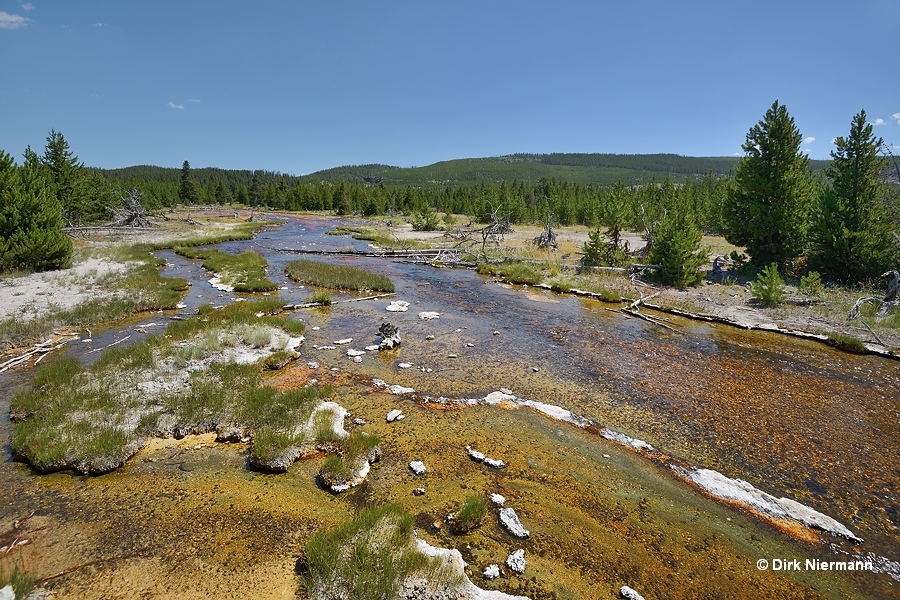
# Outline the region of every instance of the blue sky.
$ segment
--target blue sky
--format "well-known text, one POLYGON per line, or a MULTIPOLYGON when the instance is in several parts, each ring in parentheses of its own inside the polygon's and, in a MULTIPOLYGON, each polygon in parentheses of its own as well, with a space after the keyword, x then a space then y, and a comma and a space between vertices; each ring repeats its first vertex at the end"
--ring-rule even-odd
POLYGON ((806 140, 803 148, 813 158, 828 158, 834 137, 847 135, 852 117, 863 108, 878 135, 900 152, 900 84, 895 63, 900 32, 900 0, 732 0, 528 1, 381 2, 345 1, 128 1, 0 0, 0 147, 20 161, 26 145, 41 153, 51 128, 63 133, 74 153, 88 166, 112 168, 143 164, 178 167, 187 159, 193 167, 270 170, 299 175, 334 166, 375 163, 417 167, 448 159, 530 152, 676 153, 695 157, 739 154, 747 133, 776 99, 786 106, 806 140))

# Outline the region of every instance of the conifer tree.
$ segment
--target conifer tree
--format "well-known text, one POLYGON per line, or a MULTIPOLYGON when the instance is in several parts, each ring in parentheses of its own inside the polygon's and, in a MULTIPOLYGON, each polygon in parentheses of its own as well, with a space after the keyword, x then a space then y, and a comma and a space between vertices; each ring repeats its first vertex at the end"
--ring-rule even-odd
POLYGON ((683 212, 679 214, 671 213, 662 219, 656 227, 654 239, 650 254, 650 261, 661 266, 658 273, 659 278, 662 282, 672 286, 681 287, 698 284, 703 278, 703 274, 698 269, 708 261, 708 251, 701 250, 702 234, 693 217, 690 213, 683 212))
MULTIPOLYGON (((70 225, 79 226, 85 221, 93 220, 97 208, 90 205, 90 198, 86 189, 86 173, 83 165, 69 148, 69 144, 61 133, 52 129, 46 140, 45 152, 39 161, 47 167, 49 183, 61 207, 63 217, 70 225)), ((30 147, 26 152, 26 163, 29 162, 30 147)))
POLYGON ((835 139, 836 149, 831 152, 831 166, 825 171, 830 183, 820 196, 810 235, 809 267, 827 278, 846 283, 856 283, 875 278, 891 267, 892 254, 890 227, 884 204, 886 189, 879 176, 888 161, 877 153, 884 140, 874 137, 872 125, 866 122, 866 114, 864 110, 853 117, 849 136, 835 139))
POLYGON ((62 221, 60 203, 52 192, 52 188, 39 164, 33 163, 18 168, 8 153, 0 151, 0 270, 26 270, 43 271, 67 267, 71 265, 72 246, 71 241, 61 230, 62 221))
POLYGON ((808 215, 814 192, 812 177, 808 169, 809 158, 800 152, 801 135, 787 109, 776 100, 760 122, 751 128, 742 147, 745 154, 737 166, 734 186, 725 203, 724 216, 726 227, 726 239, 733 244, 746 247, 751 259, 758 265, 776 264, 785 265, 800 255, 804 248, 808 215))
POLYGON ((181 170, 181 180, 179 192, 179 199, 185 204, 192 204, 197 203, 199 199, 195 184, 191 175, 191 169, 189 161, 185 160, 181 170))

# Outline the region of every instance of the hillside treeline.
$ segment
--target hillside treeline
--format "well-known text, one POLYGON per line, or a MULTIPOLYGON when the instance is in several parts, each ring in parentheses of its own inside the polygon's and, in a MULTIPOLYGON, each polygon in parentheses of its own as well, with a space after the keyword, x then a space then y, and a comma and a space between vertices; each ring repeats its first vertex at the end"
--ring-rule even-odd
POLYGON ((625 186, 620 183, 613 186, 585 185, 556 179, 451 185, 438 188, 392 187, 383 181, 359 183, 302 178, 264 171, 235 171, 216 169, 191 169, 189 165, 181 171, 156 167, 135 167, 113 171, 97 170, 113 188, 140 190, 147 208, 156 209, 184 203, 229 205, 236 204, 277 210, 300 211, 331 211, 341 215, 359 214, 365 216, 387 215, 412 217, 426 211, 465 215, 477 222, 490 222, 493 212, 515 224, 545 222, 549 213, 559 225, 600 225, 613 196, 628 214, 626 228, 643 230, 645 219, 672 206, 689 206, 706 232, 721 232, 722 205, 730 180, 710 172, 700 180, 690 179, 677 183, 671 178, 651 179, 645 185, 625 186))
MULTIPOLYGON (((863 111, 854 118, 849 137, 837 138, 831 161, 811 161, 801 150, 801 135, 785 108, 776 102, 763 120, 749 131, 742 158, 696 158, 673 155, 521 154, 493 158, 446 161, 425 167, 401 168, 379 165, 346 166, 301 177, 263 170, 192 169, 187 160, 180 169, 140 166, 111 170, 85 168, 60 133, 52 130, 42 157, 26 148, 23 167, 16 166, 8 156, 2 161, 4 204, 9 208, 25 202, 42 207, 41 231, 54 229, 50 222, 72 226, 107 221, 120 210, 123 199, 138 191, 144 208, 151 211, 181 205, 238 205, 277 210, 331 212, 339 215, 388 216, 411 221, 418 230, 440 228, 439 214, 462 215, 479 224, 499 219, 515 224, 544 224, 550 216, 554 225, 584 225, 595 230, 593 247, 584 250, 602 264, 627 262, 629 249, 618 247, 619 231, 640 231, 657 249, 656 262, 672 261, 677 274, 666 279, 687 283, 695 278, 694 263, 704 256, 699 247, 701 234, 722 234, 731 242, 747 249, 750 261, 760 268, 771 263, 787 269, 806 257, 835 281, 856 282, 876 278, 879 270, 896 264, 899 214, 896 190, 885 183, 884 173, 897 165, 880 155, 885 143, 874 136, 863 111), (619 175, 607 185, 595 181, 619 175)), ((9 237, 29 224, 15 215, 0 215, 7 255, 11 256, 9 237)), ((27 261, 6 259, 6 268, 28 268, 27 261)))

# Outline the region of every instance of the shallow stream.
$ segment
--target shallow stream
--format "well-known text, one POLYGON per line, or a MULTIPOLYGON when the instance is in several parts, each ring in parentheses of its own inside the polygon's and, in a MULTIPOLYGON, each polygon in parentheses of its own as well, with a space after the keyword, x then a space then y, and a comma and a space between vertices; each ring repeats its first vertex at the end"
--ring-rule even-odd
MULTIPOLYGON (((792 598, 899 597, 900 582, 887 573, 758 570, 758 559, 840 560, 873 553, 884 571, 900 560, 897 493, 900 481, 900 370, 895 361, 842 353, 817 343, 674 318, 669 323, 678 333, 609 310, 613 305, 485 279, 468 270, 441 269, 381 259, 330 255, 310 258, 344 262, 389 275, 397 287, 395 297, 294 312, 308 324, 302 359, 275 380, 279 386, 302 385, 312 377, 339 384, 337 400, 380 436, 385 455, 362 487, 342 496, 329 495, 314 484, 321 457, 300 461, 284 476, 248 471, 244 448, 199 438, 154 443, 115 474, 90 479, 61 473, 36 477, 24 464, 0 464, 1 527, 30 540, 12 553, 39 577, 79 567, 46 583, 60 597, 247 597, 294 597, 299 586, 293 565, 309 532, 342 520, 366 503, 394 501, 419 517, 420 533, 436 545, 458 547, 471 565, 475 584, 542 598, 611 598, 626 584, 650 598, 747 598, 792 598), (668 456, 745 481, 774 496, 794 499, 836 519, 866 541, 858 545, 823 532, 818 542, 798 541, 760 518, 707 497, 673 476, 665 461, 651 460, 597 435, 529 410, 481 406, 459 410, 437 410, 423 398, 480 398, 503 387, 521 398, 560 406, 605 427, 648 442, 668 456), (432 526, 473 493, 503 493, 533 534, 526 542, 514 539, 494 521, 463 537, 432 526), (397 350, 365 355, 359 364, 344 355, 348 347, 360 349, 378 340, 378 326, 386 320, 398 326, 404 341, 397 350), (480 571, 518 547, 526 548, 526 574, 485 582, 480 571), (469 460, 464 450, 470 444, 508 464, 498 471, 469 460), (415 398, 391 395, 370 385, 373 377, 416 389, 415 398), (414 458, 426 462, 429 474, 417 479, 405 465, 414 458), (396 406, 408 415, 403 422, 386 424, 383 415, 396 406), (394 299, 412 303, 407 313, 389 313, 384 309, 394 299), (341 338, 353 338, 351 345, 317 351, 341 338), (439 311, 439 320, 419 320, 421 311, 439 311), (34 516, 13 532, 11 523, 34 511, 34 516), (428 491, 419 498, 411 493, 421 485, 428 491)), ((228 253, 254 249, 269 260, 269 279, 279 283, 285 304, 304 303, 312 291, 285 278, 284 263, 299 257, 292 250, 364 249, 369 243, 323 234, 338 221, 302 216, 261 232, 255 240, 218 245, 228 253)), ((165 273, 192 281, 182 312, 190 316, 201 303, 226 304, 241 296, 213 289, 199 264, 164 251, 165 273)), ((91 349, 161 331, 173 314, 155 314, 94 335, 92 344, 74 342, 69 349, 88 360, 99 356, 91 349)), ((9 437, 8 404, 12 388, 25 382, 29 373, 0 374, 3 437, 9 437)))

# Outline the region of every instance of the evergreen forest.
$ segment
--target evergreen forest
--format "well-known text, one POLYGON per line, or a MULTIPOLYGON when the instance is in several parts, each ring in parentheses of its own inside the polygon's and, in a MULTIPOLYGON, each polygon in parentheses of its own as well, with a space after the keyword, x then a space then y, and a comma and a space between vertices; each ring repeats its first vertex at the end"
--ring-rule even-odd
POLYGON ((657 245, 653 259, 664 265, 665 280, 680 285, 694 283, 701 234, 719 235, 746 249, 757 269, 772 263, 783 269, 809 260, 833 281, 852 283, 873 279, 885 268, 895 268, 900 254, 898 183, 900 168, 866 122, 864 110, 853 118, 849 136, 838 139, 830 161, 811 160, 800 151, 801 137, 785 107, 776 101, 761 121, 748 132, 743 157, 688 157, 670 154, 640 155, 590 154, 526 154, 446 161, 423 167, 404 168, 381 165, 344 166, 301 176, 261 170, 229 170, 209 167, 193 168, 186 159, 180 169, 151 166, 105 169, 84 167, 60 132, 50 131, 42 156, 26 147, 21 167, 7 153, 0 157, 0 234, 0 270, 57 268, 67 264, 72 248, 58 236, 61 228, 109 222, 129 197, 139 196, 144 208, 151 211, 183 205, 243 206, 271 210, 330 212, 337 215, 386 216, 411 221, 416 228, 439 228, 438 214, 463 215, 474 223, 488 223, 497 218, 516 224, 582 225, 595 229, 594 248, 584 248, 600 265, 628 262, 625 254, 600 247, 624 231, 638 231, 657 245), (52 258, 37 260, 34 256, 43 252, 52 258), (22 216, 27 205, 35 218, 22 216))

